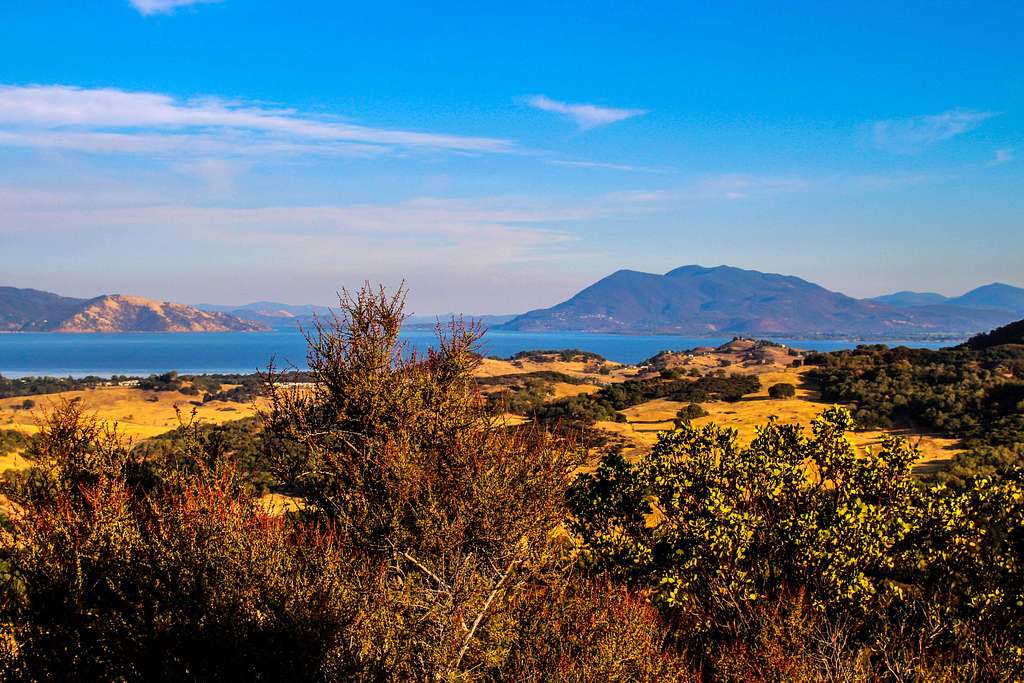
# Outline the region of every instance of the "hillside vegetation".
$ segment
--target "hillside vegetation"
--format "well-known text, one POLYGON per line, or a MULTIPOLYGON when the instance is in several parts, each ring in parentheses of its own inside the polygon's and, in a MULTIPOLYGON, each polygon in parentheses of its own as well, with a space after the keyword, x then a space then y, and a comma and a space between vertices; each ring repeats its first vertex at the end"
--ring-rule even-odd
POLYGON ((1004 339, 1016 339, 1019 323, 976 338, 961 347, 937 350, 866 346, 852 350, 810 356, 805 361, 815 366, 812 376, 820 383, 823 396, 828 400, 855 404, 855 418, 860 424, 887 428, 903 426, 923 427, 961 439, 965 450, 940 477, 961 485, 977 475, 1000 475, 1024 463, 1024 345, 998 343, 1004 339))
POLYGON ((1001 345, 1013 344, 1014 345, 1024 345, 1024 319, 1004 326, 986 333, 980 334, 973 337, 964 344, 968 348, 976 350, 981 350, 1001 345))
MULTIPOLYGON (((749 443, 691 409, 644 454, 630 461, 612 449, 590 473, 577 474, 589 455, 568 433, 537 424, 513 426, 493 416, 476 384, 478 331, 453 324, 430 354, 412 357, 398 341, 403 297, 367 290, 342 303, 345 318, 318 327, 310 337, 311 386, 287 388, 270 377, 258 423, 237 432, 187 422, 161 442, 138 449, 72 402, 57 405, 25 448, 31 468, 7 477, 9 532, 0 536, 0 663, 5 680, 412 680, 741 681, 1014 680, 1024 675, 1024 479, 1019 467, 952 489, 913 478, 914 446, 891 435, 871 452, 858 452, 848 438, 855 419, 841 406, 822 411, 809 429, 768 419, 749 443), (262 472, 300 503, 286 510, 263 507, 255 472, 262 472)), ((601 399, 614 409, 659 386, 677 388, 672 361, 601 399)))

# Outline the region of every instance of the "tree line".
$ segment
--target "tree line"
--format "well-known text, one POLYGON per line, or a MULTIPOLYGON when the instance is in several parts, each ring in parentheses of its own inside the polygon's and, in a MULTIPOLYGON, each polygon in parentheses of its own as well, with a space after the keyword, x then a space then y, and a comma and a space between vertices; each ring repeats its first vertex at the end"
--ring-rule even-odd
POLYGON ((966 449, 940 477, 952 484, 963 485, 974 476, 997 476, 1024 463, 1024 345, 997 345, 978 349, 970 345, 938 350, 862 346, 852 350, 810 355, 805 362, 815 366, 810 376, 820 384, 825 400, 855 405, 855 419, 861 426, 886 428, 905 426, 934 431, 961 439, 966 449))

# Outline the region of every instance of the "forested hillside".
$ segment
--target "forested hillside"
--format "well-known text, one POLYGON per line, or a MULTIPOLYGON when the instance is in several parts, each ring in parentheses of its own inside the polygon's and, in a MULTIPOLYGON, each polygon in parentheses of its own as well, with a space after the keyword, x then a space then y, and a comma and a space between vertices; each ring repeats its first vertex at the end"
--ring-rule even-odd
POLYGON ((826 399, 856 405, 854 416, 861 425, 886 427, 914 425, 962 438, 969 451, 957 457, 952 467, 939 476, 961 483, 978 474, 1000 474, 1024 463, 1024 345, 1020 344, 1023 323, 1015 323, 976 337, 960 347, 936 350, 864 346, 854 350, 810 355, 805 362, 818 366, 813 373, 826 399))

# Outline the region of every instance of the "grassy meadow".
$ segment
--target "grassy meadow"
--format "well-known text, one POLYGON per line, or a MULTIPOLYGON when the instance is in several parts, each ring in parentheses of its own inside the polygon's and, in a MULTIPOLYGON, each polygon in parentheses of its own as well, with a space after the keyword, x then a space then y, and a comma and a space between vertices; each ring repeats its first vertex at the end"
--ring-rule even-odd
MULTIPOLYGON (((738 430, 741 441, 748 442, 755 434, 755 429, 773 416, 781 422, 809 426, 813 419, 832 404, 823 401, 813 381, 808 378, 809 367, 791 367, 792 358, 782 350, 770 348, 751 361, 751 344, 740 341, 698 354, 670 354, 667 365, 674 369, 707 374, 723 368, 731 374, 755 374, 761 382, 760 389, 735 401, 712 400, 700 404, 709 415, 692 420, 695 427, 713 423, 738 430), (768 395, 770 386, 782 383, 791 384, 797 389, 793 398, 773 398, 768 395)), ((179 426, 179 414, 187 420, 194 410, 196 422, 209 425, 224 424, 256 415, 256 404, 251 401, 208 400, 178 391, 154 391, 124 386, 102 387, 32 396, 34 407, 24 408, 25 397, 0 399, 0 429, 11 429, 30 435, 37 431, 41 415, 65 402, 80 402, 85 410, 137 442, 169 432, 179 426)), ((546 402, 598 392, 605 385, 658 376, 649 366, 630 366, 603 360, 561 358, 557 353, 535 353, 519 359, 484 358, 475 373, 478 380, 514 379, 538 372, 571 377, 575 382, 545 380, 546 402)), ((653 446, 659 433, 672 428, 677 412, 689 403, 659 398, 621 409, 625 422, 597 421, 593 427, 621 438, 629 456, 636 456, 653 446)), ((922 453, 916 469, 921 473, 936 471, 961 451, 957 439, 907 429, 887 430, 909 439, 922 453)), ((886 430, 866 429, 851 432, 851 439, 858 448, 877 446, 886 430)), ((0 454, 0 471, 23 468, 31 464, 16 451, 0 454)), ((507 413, 502 418, 511 426, 527 420, 521 415, 507 413)), ((225 384, 218 387, 223 393, 236 385, 225 384)), ((484 393, 495 390, 484 384, 484 393)))

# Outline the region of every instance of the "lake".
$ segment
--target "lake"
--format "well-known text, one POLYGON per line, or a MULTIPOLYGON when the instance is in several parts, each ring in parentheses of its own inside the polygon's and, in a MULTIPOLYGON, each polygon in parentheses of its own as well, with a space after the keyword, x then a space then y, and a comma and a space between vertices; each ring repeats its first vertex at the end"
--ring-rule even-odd
MULTIPOLYGON (((304 338, 295 329, 248 333, 144 333, 96 334, 18 333, 0 334, 0 374, 10 377, 31 376, 146 375, 174 370, 186 374, 217 373, 250 373, 264 368, 272 357, 279 369, 292 365, 304 369, 306 348, 304 338)), ((702 338, 662 335, 638 336, 580 333, 534 333, 493 331, 486 334, 482 350, 487 355, 506 357, 523 350, 580 348, 621 363, 637 363, 663 350, 683 350, 699 346, 718 346, 732 337, 702 338)), ((774 340, 796 348, 828 351, 853 347, 868 341, 774 340)), ((434 339, 434 331, 427 329, 406 329, 401 336, 412 346, 421 349, 429 347, 434 339)), ((900 342, 909 346, 937 348, 951 343, 900 342)))

